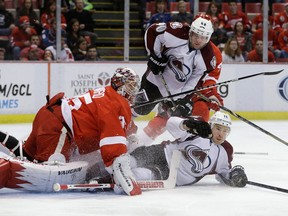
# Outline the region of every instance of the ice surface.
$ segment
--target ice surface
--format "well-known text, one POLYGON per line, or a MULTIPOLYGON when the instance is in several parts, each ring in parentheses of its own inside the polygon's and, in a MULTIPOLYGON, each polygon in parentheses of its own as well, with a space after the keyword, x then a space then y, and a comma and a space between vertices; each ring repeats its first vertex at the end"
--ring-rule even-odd
MULTIPOLYGON (((111 192, 90 193, 88 192, 66 192, 46 194, 26 193, 8 189, 0 189, 0 215, 11 216, 30 216, 34 215, 47 216, 64 216, 117 215, 130 216, 134 215, 181 216, 191 215, 212 216, 251 216, 284 216, 288 215, 288 193, 284 193, 248 185, 244 188, 232 188, 218 183, 213 176, 207 176, 202 180, 193 186, 177 187, 176 189, 157 191, 145 191, 141 196, 131 197, 124 195, 118 195, 111 192)), ((260 131, 241 121, 234 121, 231 133, 227 140, 233 144, 235 152, 259 153, 268 153, 268 155, 259 155, 251 154, 234 156, 233 165, 240 164, 244 166, 249 180, 288 189, 288 146, 285 145, 260 131)), ((253 122, 282 139, 288 141, 288 121, 253 121, 253 122)), ((18 124, 16 125, 0 125, 0 130, 6 131, 20 139, 26 137, 29 133, 31 129, 31 124, 18 124)), ((159 143, 162 140, 166 140, 172 138, 166 133, 155 141, 159 143)), ((137 122, 140 129, 147 122, 137 122)))

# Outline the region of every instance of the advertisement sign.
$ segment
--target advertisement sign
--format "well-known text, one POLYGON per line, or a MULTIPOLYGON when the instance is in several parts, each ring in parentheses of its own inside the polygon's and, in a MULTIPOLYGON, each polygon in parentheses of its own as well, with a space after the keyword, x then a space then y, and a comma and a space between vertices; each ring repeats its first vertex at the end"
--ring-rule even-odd
POLYGON ((41 106, 45 104, 45 97, 47 94, 48 87, 47 76, 47 64, 33 64, 1 63, 0 66, 0 114, 14 114, 35 113, 41 106))

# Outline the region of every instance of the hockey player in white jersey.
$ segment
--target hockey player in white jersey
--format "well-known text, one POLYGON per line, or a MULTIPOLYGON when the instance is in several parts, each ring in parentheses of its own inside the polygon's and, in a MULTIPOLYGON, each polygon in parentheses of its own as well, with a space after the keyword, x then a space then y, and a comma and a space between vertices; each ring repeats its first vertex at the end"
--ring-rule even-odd
POLYGON ((167 123, 167 129, 173 136, 176 140, 174 142, 170 142, 160 145, 154 145, 146 147, 140 147, 131 153, 133 166, 136 167, 132 171, 134 172, 137 180, 160 179, 164 179, 168 177, 170 160, 171 160, 173 150, 177 149, 182 152, 182 154, 178 171, 176 184, 179 186, 193 184, 197 182, 205 176, 205 175, 216 174, 216 179, 228 185, 236 187, 244 187, 247 181, 247 177, 242 166, 238 165, 231 168, 231 162, 233 158, 233 147, 226 141, 231 129, 231 120, 229 115, 221 112, 216 112, 210 119, 209 124, 212 131, 212 136, 209 140, 211 133, 205 124, 205 122, 193 117, 186 119, 178 117, 171 117, 167 123))

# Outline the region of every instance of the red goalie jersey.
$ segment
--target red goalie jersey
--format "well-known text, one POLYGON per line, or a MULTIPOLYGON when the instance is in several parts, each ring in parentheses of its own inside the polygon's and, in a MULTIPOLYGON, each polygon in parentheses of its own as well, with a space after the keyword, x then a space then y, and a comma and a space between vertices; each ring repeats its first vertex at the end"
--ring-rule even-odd
POLYGON ((122 154, 127 152, 126 143, 126 129, 131 120, 131 111, 127 100, 116 92, 112 87, 108 87, 91 90, 84 94, 70 99, 64 97, 61 99, 61 105, 50 103, 42 108, 38 113, 33 123, 33 130, 24 145, 25 151, 33 158, 40 161, 47 161, 50 155, 54 153, 61 153, 65 156, 67 161, 74 153, 86 154, 100 149, 105 166, 110 166, 115 158, 122 154), (69 136, 66 136, 66 131, 68 131, 69 136), (43 125, 45 125, 45 130, 42 129, 43 125))

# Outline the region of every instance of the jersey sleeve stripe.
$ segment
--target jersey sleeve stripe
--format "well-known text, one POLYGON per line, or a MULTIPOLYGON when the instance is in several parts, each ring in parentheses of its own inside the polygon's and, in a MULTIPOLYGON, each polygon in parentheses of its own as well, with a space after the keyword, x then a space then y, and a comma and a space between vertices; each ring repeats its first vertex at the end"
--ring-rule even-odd
POLYGON ((100 140, 100 147, 107 145, 120 144, 128 145, 127 144, 127 139, 123 136, 116 136, 112 137, 106 137, 100 140))

